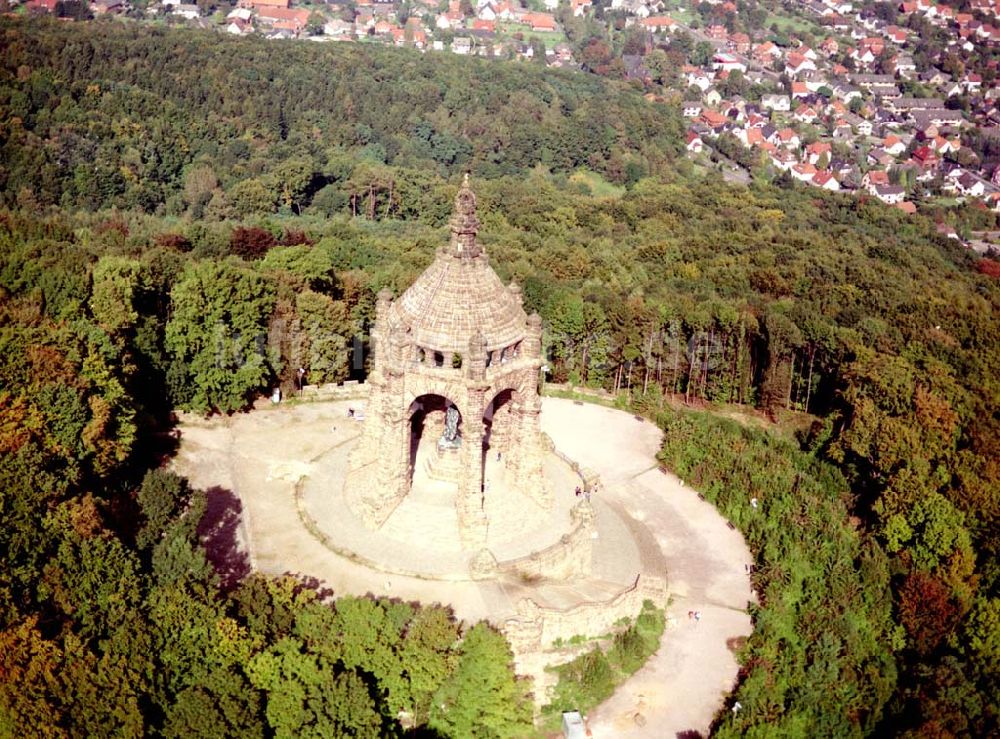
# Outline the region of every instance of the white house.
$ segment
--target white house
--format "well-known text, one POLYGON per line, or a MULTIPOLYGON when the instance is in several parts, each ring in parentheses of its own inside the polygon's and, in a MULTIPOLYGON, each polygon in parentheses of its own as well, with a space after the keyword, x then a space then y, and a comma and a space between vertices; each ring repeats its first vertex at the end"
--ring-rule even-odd
POLYGON ((201 14, 197 5, 193 4, 179 3, 173 8, 172 13, 173 15, 182 17, 193 20, 199 18, 201 14))
POLYGON ((712 65, 714 69, 722 71, 739 71, 746 74, 747 69, 746 65, 735 55, 723 53, 720 53, 713 56, 712 65))
POLYGON ((766 94, 761 97, 762 108, 774 111, 783 112, 790 111, 790 98, 786 95, 766 94))
POLYGON ((879 185, 874 187, 874 194, 878 199, 887 204, 892 205, 900 203, 905 200, 905 190, 902 186, 886 185, 879 185))

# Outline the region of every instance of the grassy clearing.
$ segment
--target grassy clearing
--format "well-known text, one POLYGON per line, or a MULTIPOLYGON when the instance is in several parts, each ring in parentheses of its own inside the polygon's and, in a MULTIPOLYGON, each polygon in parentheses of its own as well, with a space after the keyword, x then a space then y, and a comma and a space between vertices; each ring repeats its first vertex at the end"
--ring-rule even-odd
POLYGON ((612 184, 606 180, 599 174, 586 169, 578 169, 567 179, 572 183, 585 185, 590 191, 593 196, 605 198, 620 198, 625 194, 626 188, 622 186, 612 184))
POLYGON ((513 37, 518 34, 525 41, 536 38, 542 41, 547 49, 551 49, 558 44, 566 41, 565 34, 561 31, 549 32, 532 30, 530 26, 514 23, 497 24, 497 30, 507 36, 513 37))
POLYGON ((781 31, 790 32, 805 32, 816 34, 824 35, 823 31, 814 23, 799 17, 774 14, 769 14, 765 23, 766 28, 770 29, 772 25, 777 25, 781 31))

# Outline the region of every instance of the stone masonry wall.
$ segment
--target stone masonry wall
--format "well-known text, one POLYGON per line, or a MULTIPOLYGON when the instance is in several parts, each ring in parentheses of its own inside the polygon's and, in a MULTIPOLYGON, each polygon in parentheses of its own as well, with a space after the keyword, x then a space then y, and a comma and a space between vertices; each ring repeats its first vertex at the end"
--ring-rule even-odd
POLYGON ((634 585, 624 590, 609 600, 582 604, 568 609, 544 608, 529 599, 523 599, 517 606, 518 616, 505 621, 501 628, 511 643, 515 656, 535 653, 549 647, 558 639, 566 641, 577 635, 596 636, 609 632, 617 621, 623 618, 635 618, 641 610, 643 602, 649 598, 658 607, 665 607, 668 596, 666 576, 638 575, 634 585))
POLYGON ((570 511, 574 526, 571 532, 549 547, 519 558, 500 562, 498 567, 501 572, 512 573, 527 579, 571 579, 575 577, 590 577, 592 569, 593 535, 594 529, 594 512, 589 502, 582 500, 570 511))

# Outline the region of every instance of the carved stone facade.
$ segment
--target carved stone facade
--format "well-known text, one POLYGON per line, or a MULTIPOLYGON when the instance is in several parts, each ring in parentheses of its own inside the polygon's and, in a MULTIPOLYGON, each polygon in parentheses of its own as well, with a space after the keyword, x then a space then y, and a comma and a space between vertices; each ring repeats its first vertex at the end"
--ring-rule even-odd
POLYGON ((363 436, 352 460, 348 504, 369 528, 379 528, 409 493, 416 473, 456 486, 455 503, 463 548, 474 551, 485 546, 489 523, 485 511, 484 466, 486 454, 499 454, 520 490, 546 510, 552 505, 542 479, 543 443, 539 424, 540 402, 537 385, 541 366, 541 318, 525 313, 518 285, 503 286, 477 239, 476 199, 466 180, 456 198, 449 245, 440 248, 432 265, 396 301, 388 289, 379 293, 371 339, 373 360, 363 436))

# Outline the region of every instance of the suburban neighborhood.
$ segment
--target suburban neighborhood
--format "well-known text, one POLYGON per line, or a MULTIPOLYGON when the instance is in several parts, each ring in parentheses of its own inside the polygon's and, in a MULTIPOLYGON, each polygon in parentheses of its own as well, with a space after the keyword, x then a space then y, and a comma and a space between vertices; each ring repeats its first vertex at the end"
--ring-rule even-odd
POLYGON ((299 38, 322 42, 379 43, 434 52, 533 62, 624 79, 644 89, 650 102, 677 105, 688 122, 685 149, 696 166, 723 168, 729 179, 780 178, 827 190, 855 192, 913 214, 921 201, 945 207, 973 200, 1000 211, 1000 88, 996 81, 1000 56, 1000 0, 965 0, 955 5, 929 2, 856 3, 845 0, 792 0, 783 4, 719 0, 525 0, 376 0, 305 4, 288 0, 238 0, 235 6, 202 0, 197 5, 171 0, 141 5, 135 0, 29 0, 19 11, 81 18, 125 14, 159 22, 192 24, 236 35, 262 35, 273 40, 299 38))

